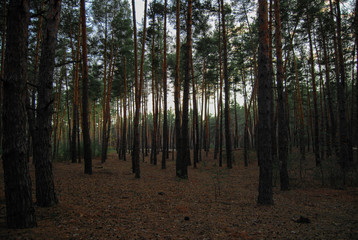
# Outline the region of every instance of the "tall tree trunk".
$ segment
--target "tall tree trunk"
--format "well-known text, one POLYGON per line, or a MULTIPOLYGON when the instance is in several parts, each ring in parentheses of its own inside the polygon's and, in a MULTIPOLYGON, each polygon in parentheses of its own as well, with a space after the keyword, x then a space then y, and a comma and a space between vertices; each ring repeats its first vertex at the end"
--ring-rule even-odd
POLYGON ((167 0, 165 0, 164 5, 164 34, 163 39, 164 37, 164 54, 163 59, 164 57, 163 64, 163 81, 164 107, 163 112, 164 110, 163 121, 163 141, 162 162, 162 169, 166 169, 166 160, 168 152, 168 140, 169 142, 168 135, 168 129, 167 108, 167 0))
POLYGON ((259 114, 258 135, 259 133, 258 142, 258 158, 260 170, 259 181, 259 189, 258 204, 273 204, 272 179, 272 147, 271 143, 272 139, 272 119, 271 115, 272 87, 272 80, 267 78, 269 75, 268 42, 268 19, 267 0, 258 0, 259 8, 258 7, 259 33, 258 76, 258 102, 259 114))
POLYGON ((44 37, 42 46, 40 63, 39 67, 38 92, 38 98, 36 124, 36 132, 34 140, 34 155, 36 182, 36 193, 37 205, 43 207, 48 207, 56 204, 58 201, 55 193, 52 166, 51 134, 52 128, 53 100, 53 76, 55 64, 55 53, 57 41, 57 34, 60 18, 61 0, 50 0, 48 9, 46 25, 44 33, 44 37))
MULTIPOLYGON (((6 42, 6 34, 7 14, 7 1, 3 1, 3 22, 2 27, 1 46, 1 60, 0 79, 0 109, 2 109, 3 97, 3 90, 4 74, 5 52, 6 46, 5 48, 6 42)), ((1 120, 0 123, 0 145, 2 144, 3 132, 2 124, 3 124, 1 120)), ((2 115, 2 111, 0 111, 0 119, 2 115)), ((30 137, 27 138, 30 140, 30 137)))
POLYGON ((275 34, 275 40, 277 59, 277 79, 278 109, 278 141, 279 151, 280 173, 280 184, 281 190, 289 190, 289 180, 287 168, 288 148, 288 121, 286 111, 285 101, 283 91, 283 84, 284 74, 283 69, 282 48, 282 44, 281 40, 282 36, 281 31, 281 26, 280 5, 279 0, 275 0, 275 34))
POLYGON ((191 76, 192 80, 193 96, 193 138, 194 158, 193 163, 194 161, 193 167, 196 168, 196 163, 200 162, 199 161, 199 131, 198 112, 197 102, 196 93, 196 88, 194 72, 193 61, 192 53, 192 49, 190 47, 190 56, 191 76))
MULTIPOLYGON (((152 36, 152 55, 151 59, 152 83, 152 99, 153 117, 152 121, 153 121, 152 141, 151 148, 151 152, 150 163, 156 165, 157 163, 157 142, 158 144, 157 137, 157 129, 158 117, 158 113, 157 109, 158 103, 157 98, 158 100, 157 81, 157 76, 155 64, 155 60, 156 56, 155 51, 155 34, 153 31, 152 36)), ((155 24, 155 13, 153 13, 152 22, 153 20, 153 28, 155 24)))
MULTIPOLYGON (((273 86, 274 86, 273 71, 273 53, 272 49, 273 43, 273 32, 272 27, 273 29, 273 25, 272 23, 274 18, 273 15, 274 15, 273 10, 273 0, 270 0, 269 3, 269 23, 268 21, 269 27, 269 59, 270 71, 271 69, 270 74, 272 76, 268 77, 273 80, 273 86)), ((276 137, 277 131, 277 113, 275 110, 275 94, 274 94, 271 108, 272 118, 272 147, 273 161, 277 161, 277 135, 276 137)), ((275 91, 275 86, 272 90, 275 91)), ((278 108, 277 104, 276 106, 276 110, 278 108)), ((286 72, 284 68, 283 72, 286 72)), ((281 45, 281 50, 282 48, 282 43, 281 45)))
POLYGON ((339 130, 340 146, 339 163, 341 166, 343 173, 343 184, 346 184, 346 172, 348 167, 348 163, 352 158, 352 149, 347 127, 346 112, 346 100, 345 84, 346 86, 345 66, 343 54, 342 42, 341 31, 341 22, 340 1, 338 0, 336 2, 337 14, 336 12, 337 26, 337 42, 338 52, 339 74, 339 79, 337 79, 337 94, 339 117, 339 130))
MULTIPOLYGON (((108 1, 106 0, 105 3, 105 10, 104 8, 105 14, 105 28, 104 33, 105 37, 104 42, 104 63, 103 61, 104 69, 103 82, 104 86, 103 90, 102 109, 103 113, 102 132, 102 145, 101 162, 104 163, 107 157, 107 148, 108 142, 106 142, 107 138, 107 124, 108 114, 106 106, 107 104, 107 63, 108 57, 107 53, 108 39, 108 34, 107 30, 108 20, 107 11, 108 1)), ((112 45, 113 47, 113 43, 112 41, 112 45)), ((111 55, 111 59, 113 56, 111 55)), ((113 54, 113 50, 112 53, 110 53, 113 54)))
POLYGON ((183 87, 183 109, 182 116, 181 139, 181 144, 182 144, 181 148, 182 152, 180 162, 180 171, 177 170, 177 176, 181 178, 188 178, 187 166, 190 164, 190 159, 189 136, 189 89, 191 73, 191 68, 190 61, 191 57, 192 39, 192 0, 188 0, 187 15, 187 38, 186 43, 185 66, 185 75, 183 87))
MULTIPOLYGON (((355 80, 356 88, 356 117, 356 121, 358 121, 358 0, 356 0, 355 13, 355 36, 356 54, 356 82, 355 80)), ((354 143, 356 147, 358 144, 358 127, 356 126, 355 134, 354 139, 354 143)))
POLYGON ((5 58, 3 91, 3 113, 2 117, 3 125, 3 138, 2 147, 3 151, 2 155, 4 174, 5 195, 6 203, 6 214, 7 226, 10 228, 28 228, 37 226, 32 196, 32 187, 27 158, 27 144, 26 139, 27 133, 26 124, 26 93, 27 89, 26 85, 27 79, 27 51, 28 29, 30 15, 29 10, 29 1, 25 0, 21 1, 15 0, 11 0, 8 5, 7 20, 6 47, 5 58))
POLYGON ((84 174, 92 174, 92 164, 91 147, 91 143, 89 131, 88 116, 88 77, 87 54, 87 44, 86 21, 85 0, 81 0, 81 10, 82 32, 82 128, 84 147, 84 174))
POLYGON ((243 76, 242 76, 244 96, 244 104, 245 118, 244 137, 244 164, 246 168, 248 165, 248 156, 249 138, 249 126, 248 122, 249 114, 247 106, 247 94, 245 78, 244 74, 242 73, 243 76))
POLYGON ((222 26, 223 48, 223 68, 225 87, 224 85, 225 97, 225 107, 224 111, 225 117, 225 132, 226 152, 227 164, 227 168, 231 169, 232 167, 232 149, 230 127, 230 107, 229 109, 230 101, 230 87, 229 85, 228 66, 227 41, 226 30, 225 14, 224 5, 224 1, 222 0, 221 1, 222 26))
MULTIPOLYGON (((141 56, 140 81, 138 85, 138 77, 137 54, 137 47, 136 26, 134 30, 135 46, 135 72, 136 70, 135 77, 135 104, 134 129, 133 147, 132 154, 132 160, 134 168, 133 168, 136 178, 140 178, 139 154, 140 150, 139 141, 139 125, 140 111, 141 97, 144 79, 144 75, 143 75, 145 43, 146 35, 146 24, 147 4, 147 0, 145 0, 145 6, 143 32, 142 47, 141 56)), ((135 14, 135 5, 134 0, 132 1, 133 13, 133 22, 134 26, 136 25, 135 14)))
MULTIPOLYGON (((133 29, 134 49, 134 81, 135 91, 137 91, 139 90, 138 81, 138 58, 137 53, 138 55, 137 35, 136 20, 135 6, 135 2, 136 1, 132 0, 132 5, 133 25, 133 29)), ((139 153, 134 153, 136 152, 132 151, 132 172, 135 173, 136 173, 136 169, 140 175, 140 171, 139 167, 136 166, 139 161, 139 153), (138 154, 138 158, 137 156, 138 154)))
POLYGON ((181 131, 181 118, 179 102, 180 100, 180 83, 179 85, 180 77, 180 70, 179 72, 180 66, 180 0, 176 0, 176 56, 175 79, 174 85, 175 89, 174 93, 175 109, 175 120, 176 152, 177 152, 176 159, 176 175, 177 177, 181 177, 185 173, 186 167, 182 167, 185 165, 187 164, 183 164, 182 160, 182 156, 181 131))
POLYGON ((223 136, 222 131, 222 121, 223 117, 222 104, 222 89, 223 85, 222 66, 222 59, 221 30, 221 9, 220 4, 221 6, 221 0, 218 0, 218 26, 219 24, 218 33, 218 47, 219 53, 218 51, 219 57, 219 77, 220 83, 219 87, 220 87, 219 91, 218 110, 217 126, 218 136, 218 142, 219 162, 219 166, 222 167, 222 140, 223 136))
POLYGON ((75 58, 76 62, 74 67, 73 86, 73 97, 72 118, 72 135, 71 146, 70 144, 71 151, 72 163, 76 163, 77 162, 76 157, 77 159, 76 150, 76 145, 77 133, 79 124, 78 111, 78 105, 79 85, 79 72, 80 52, 80 37, 81 25, 79 25, 79 30, 78 34, 77 47, 76 53, 74 53, 74 49, 72 49, 73 55, 75 54, 75 58))
POLYGON ((313 141, 314 146, 314 150, 315 156, 316 166, 320 166, 321 162, 320 160, 320 156, 319 127, 319 117, 317 101, 317 95, 315 74, 314 65, 314 61, 313 46, 312 41, 311 30, 312 18, 311 20, 309 16, 308 23, 308 34, 309 38, 310 54, 311 75, 313 94, 314 114, 314 132, 311 133, 314 135, 314 143, 313 141))

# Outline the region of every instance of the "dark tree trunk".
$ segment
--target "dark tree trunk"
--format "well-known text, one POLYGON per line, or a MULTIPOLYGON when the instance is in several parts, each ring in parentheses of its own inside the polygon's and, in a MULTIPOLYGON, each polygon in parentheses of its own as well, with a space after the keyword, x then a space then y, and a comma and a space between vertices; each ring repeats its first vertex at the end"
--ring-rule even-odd
MULTIPOLYGON (((135 2, 136 1, 132 0, 132 5, 133 25, 133 29, 134 49, 134 81, 135 91, 138 91, 138 58, 137 53, 138 55, 137 35, 136 20, 135 6, 135 2)), ((139 163, 139 152, 135 153, 135 149, 133 149, 132 154, 132 172, 134 173, 138 172, 138 176, 140 176, 140 170, 138 166, 137 168, 137 163, 139 163), (138 156, 138 157, 136 156, 137 154, 138 156)))
POLYGON ((190 162, 189 136, 189 90, 191 70, 190 60, 191 56, 192 38, 192 0, 188 0, 187 15, 187 37, 185 61, 185 75, 183 88, 183 109, 182 116, 181 139, 181 159, 179 159, 179 169, 177 169, 177 176, 181 178, 188 178, 188 174, 187 167, 190 162))
MULTIPOLYGON (((34 149, 34 145, 33 141, 35 137, 35 119, 36 115, 35 111, 36 107, 36 90, 38 90, 34 88, 30 91, 31 88, 28 88, 27 97, 27 113, 29 128, 28 142, 29 146, 28 151, 28 159, 30 158, 31 152, 32 154, 34 149)), ((38 85, 37 83, 39 76, 39 57, 40 47, 42 40, 42 32, 43 20, 43 16, 40 16, 38 22, 38 26, 36 40, 34 67, 34 77, 28 80, 34 85, 38 85)), ((41 11, 45 10, 44 9, 45 3, 44 1, 41 5, 41 11)), ((4 1, 5 5, 6 7, 6 1, 4 1)), ((2 49, 5 50, 5 47, 2 49)), ((33 157, 33 161, 34 163, 34 159, 33 157)), ((5 33, 5 28, 4 31, 5 33)))
POLYGON ((193 120, 192 118, 193 124, 193 140, 194 156, 193 163, 194 161, 193 167, 195 168, 198 166, 196 165, 199 161, 199 128, 198 115, 198 111, 196 95, 196 87, 194 73, 193 61, 192 54, 192 49, 190 49, 190 56, 191 76, 192 80, 193 96, 193 120))
MULTIPOLYGON (((355 13, 355 30, 354 28, 355 33, 355 37, 356 53, 356 82, 355 80, 356 88, 356 107, 355 118, 357 122, 358 120, 358 0, 356 0, 355 13)), ((354 142, 355 146, 358 146, 358 126, 356 126, 354 138, 354 142)))
POLYGON ((53 101, 53 76, 55 64, 55 53, 57 41, 57 34, 60 18, 61 0, 51 0, 49 3, 46 25, 44 33, 39 70, 38 91, 38 99, 36 123, 36 132, 34 140, 34 156, 36 179, 36 192, 37 204, 38 206, 47 207, 54 205, 58 202, 55 191, 52 168, 51 133, 52 129, 53 101))
MULTIPOLYGON (((157 99, 158 99, 157 82, 157 76, 155 64, 155 56, 156 58, 155 49, 155 33, 153 33, 152 36, 152 54, 151 61, 152 81, 152 95, 153 121, 152 142, 151 146, 151 150, 150 163, 156 165, 157 163, 157 142, 158 144, 157 137, 157 133, 158 113, 157 108, 158 104, 157 99)), ((154 26, 155 24, 155 13, 153 13, 152 19, 154 26)))
POLYGON ((232 145, 230 127, 230 107, 229 109, 230 101, 230 87, 229 85, 228 66, 227 41, 226 30, 225 13, 224 6, 224 2, 225 1, 221 0, 222 25, 223 49, 223 68, 225 87, 224 85, 225 97, 225 106, 224 110, 225 118, 225 136, 226 150, 227 168, 231 169, 232 167, 232 145))
POLYGON ((243 81, 244 101, 244 105, 245 117, 244 134, 244 148, 243 152, 244 158, 244 166, 247 167, 248 165, 248 156, 249 138, 249 134, 248 114, 249 116, 247 105, 247 95, 245 78, 243 76, 242 81, 243 81))
POLYGON ((304 129, 304 116, 302 104, 302 100, 300 87, 299 80, 299 76, 296 58, 294 50, 293 51, 294 64, 295 74, 295 78, 297 95, 298 101, 299 113, 299 117, 298 130, 299 138, 300 158, 300 179, 302 179, 302 165, 305 160, 305 148, 304 129))
POLYGON ((275 0, 275 30, 275 37, 277 60, 277 79, 278 109, 278 143, 279 151, 280 173, 280 182, 281 190, 289 190, 289 180, 287 168, 288 148, 288 122, 284 96, 283 91, 283 84, 284 74, 283 69, 282 48, 282 44, 281 40, 282 36, 281 31, 280 0, 275 0))
POLYGON ((338 0, 336 2, 337 12, 336 16, 337 20, 337 42, 338 52, 339 74, 339 79, 337 79, 337 94, 339 117, 339 130, 340 146, 339 163, 342 169, 344 175, 343 178, 343 184, 346 184, 346 179, 345 177, 348 166, 348 161, 352 160, 352 152, 351 141, 349 137, 347 125, 346 114, 346 93, 345 88, 346 84, 345 67, 342 44, 341 29, 341 22, 340 1, 338 0))
POLYGON ((81 0, 81 11, 82 33, 82 90, 82 128, 84 147, 84 174, 92 174, 92 164, 91 147, 91 143, 89 131, 88 106, 88 77, 87 54, 87 46, 86 23, 85 0, 81 0))
POLYGON ((168 152, 168 140, 169 142, 168 135, 168 130, 167 109, 167 38, 167 33, 166 35, 167 27, 167 0, 165 0, 164 7, 164 37, 163 35, 164 41, 164 51, 163 72, 163 87, 164 93, 163 91, 164 97, 164 103, 163 130, 163 142, 162 161, 162 169, 166 169, 166 160, 168 152))
MULTIPOLYGON (((78 106, 79 96, 78 98, 79 92, 79 71, 80 51, 80 29, 81 27, 79 25, 78 40, 77 45, 76 56, 75 58, 76 60, 74 72, 73 83, 73 99, 72 116, 73 120, 72 129, 72 138, 70 147, 71 151, 72 163, 76 163, 77 161, 77 154, 76 145, 77 147, 76 141, 78 133, 79 125, 79 120, 78 113, 79 111, 78 106)), ((78 152, 78 155, 80 155, 80 152, 78 152)))
MULTIPOLYGON (((272 29, 273 25, 272 23, 274 18, 273 15, 273 0, 270 0, 269 3, 269 23, 268 21, 269 27, 269 56, 270 74, 269 79, 270 77, 273 81, 273 85, 274 87, 273 70, 273 50, 272 52, 273 38, 272 29)), ((277 161, 277 135, 276 137, 277 131, 277 113, 275 110, 275 103, 274 105, 275 100, 275 96, 273 96, 273 99, 271 107, 272 121, 272 149, 273 161, 277 161)), ((281 47, 282 49, 282 44, 281 43, 281 47)), ((282 54, 282 50, 281 51, 281 56, 282 54)), ((277 110, 278 106, 276 106, 277 110)), ((284 69, 283 72, 285 72, 284 69)), ((275 89, 275 88, 276 87, 272 88, 275 89)))
POLYGON ((259 110, 258 137, 258 158, 260 170, 259 181, 259 187, 258 204, 273 204, 272 179, 272 135, 271 100, 272 102, 272 80, 268 78, 270 69, 269 70, 268 37, 268 17, 267 0, 258 0, 259 7, 258 11, 259 29, 259 38, 258 71, 258 106, 259 110))
POLYGON ((108 32, 107 30, 108 26, 107 5, 108 1, 105 1, 104 12, 105 10, 105 28, 104 33, 105 37, 104 40, 104 60, 103 65, 104 65, 103 86, 103 94, 102 109, 103 113, 102 132, 102 142, 101 163, 104 163, 107 157, 107 148, 108 142, 106 142, 107 138, 107 126, 108 113, 106 105, 107 105, 107 62, 108 58, 107 54, 108 38, 108 32))
MULTIPOLYGON (((140 111, 141 97, 144 79, 143 73, 144 61, 145 42, 146 36, 146 20, 147 4, 147 0, 145 0, 145 11, 144 15, 143 36, 142 44, 140 74, 140 81, 138 84, 138 74, 137 57, 135 57, 135 66, 136 65, 135 69, 136 73, 135 82, 135 105, 134 128, 133 147, 132 154, 132 161, 134 166, 133 170, 136 178, 140 178, 139 154, 140 150, 139 141, 139 125, 140 111)), ((136 26, 135 13, 135 4, 132 0, 133 14, 133 22, 136 26)), ((137 45, 136 34, 136 29, 134 30, 135 38, 134 45, 137 45)), ((137 50, 137 46, 135 46, 135 51, 137 50)), ((137 55, 136 51, 135 56, 137 55)))
POLYGON ((179 82, 180 78, 180 70, 179 72, 180 64, 180 0, 177 0, 176 3, 176 58, 175 81, 174 85, 175 89, 174 93, 175 109, 175 125, 176 147, 176 153, 177 151, 176 160, 176 176, 181 178, 187 176, 187 171, 186 163, 183 163, 182 145, 181 140, 182 142, 181 131, 181 118, 179 102, 180 100, 180 86, 179 82))
POLYGON ((21 1, 15 0, 11 0, 8 6, 6 44, 3 91, 4 89, 3 114, 2 118, 3 124, 3 138, 2 147, 3 151, 2 156, 3 161, 7 226, 10 228, 28 228, 37 226, 32 196, 31 183, 27 158, 27 135, 26 98, 27 86, 26 88, 27 76, 27 48, 29 17, 29 1, 25 0, 21 1))
POLYGON ((321 163, 320 156, 319 127, 319 116, 318 112, 316 83, 314 65, 313 45, 312 43, 311 30, 310 28, 312 23, 311 19, 308 19, 308 26, 309 24, 308 31, 309 40, 310 52, 310 58, 311 72, 311 76, 313 92, 314 115, 314 132, 312 132, 313 136, 313 141, 316 165, 316 166, 320 166, 321 163))
POLYGON ((123 116, 122 135, 122 145, 119 159, 123 158, 124 161, 126 161, 127 143, 127 88, 126 71, 126 67, 127 61, 125 56, 124 65, 124 83, 123 81, 124 87, 123 106, 123 116))

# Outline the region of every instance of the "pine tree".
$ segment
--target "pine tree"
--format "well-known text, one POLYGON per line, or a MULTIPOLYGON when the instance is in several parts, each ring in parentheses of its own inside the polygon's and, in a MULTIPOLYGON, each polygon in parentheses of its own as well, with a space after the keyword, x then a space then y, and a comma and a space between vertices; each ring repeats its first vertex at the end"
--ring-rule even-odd
POLYGON ((27 157, 27 146, 26 138, 27 132, 26 125, 26 95, 27 89, 26 85, 27 81, 27 50, 28 28, 30 16, 28 0, 11 0, 8 5, 6 43, 7 43, 5 55, 4 78, 3 90, 4 90, 3 114, 2 118, 3 124, 3 138, 2 147, 3 151, 2 155, 4 174, 7 226, 10 228, 28 228, 37 226, 32 197, 31 182, 27 157))

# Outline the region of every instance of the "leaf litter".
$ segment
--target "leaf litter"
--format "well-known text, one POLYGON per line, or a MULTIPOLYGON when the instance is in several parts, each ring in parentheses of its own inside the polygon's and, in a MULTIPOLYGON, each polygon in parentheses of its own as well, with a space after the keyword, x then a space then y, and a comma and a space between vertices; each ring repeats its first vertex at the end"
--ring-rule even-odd
MULTIPOLYGON (((147 162, 141 163, 141 179, 135 179, 131 172, 131 161, 118 160, 115 154, 111 154, 103 165, 98 158, 93 160, 93 175, 83 175, 83 165, 55 162, 53 166, 56 190, 60 204, 49 208, 36 208, 38 227, 30 229, 6 229, 6 214, 3 175, 0 179, 0 239, 113 239, 275 239, 358 239, 358 188, 351 187, 341 190, 319 187, 319 183, 305 187, 294 187, 289 191, 283 192, 274 186, 274 206, 260 206, 256 204, 257 196, 259 170, 254 160, 246 169, 239 160, 232 169, 219 168, 210 154, 195 170, 189 165, 189 180, 181 180, 175 177, 175 162, 170 159, 167 162, 167 169, 163 170, 159 166, 153 166, 147 162)), ((34 167, 30 166, 31 175, 34 180, 34 167)))

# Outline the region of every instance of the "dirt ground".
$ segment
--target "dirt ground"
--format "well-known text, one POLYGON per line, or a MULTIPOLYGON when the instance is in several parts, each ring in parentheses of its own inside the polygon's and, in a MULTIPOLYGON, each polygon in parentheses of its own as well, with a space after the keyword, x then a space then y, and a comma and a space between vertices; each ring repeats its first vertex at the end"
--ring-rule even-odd
MULTIPOLYGON (((118 160, 115 154, 110 154, 105 164, 101 164, 99 159, 93 159, 93 176, 83 175, 83 164, 54 163, 55 187, 60 202, 57 206, 49 208, 36 208, 38 227, 31 229, 10 230, 6 228, 6 221, 3 170, 0 171, 0 239, 169 239, 317 239, 358 239, 358 188, 348 187, 342 190, 320 187, 318 183, 307 179, 307 184, 299 184, 299 180, 292 178, 292 190, 285 192, 280 191, 278 187, 274 187, 274 206, 260 206, 256 204, 257 196, 259 168, 253 158, 248 168, 243 167, 242 161, 236 161, 233 169, 219 168, 210 154, 196 169, 189 167, 189 180, 180 180, 175 177, 175 162, 168 160, 166 171, 161 169, 160 164, 154 166, 147 162, 141 164, 141 178, 136 180, 131 172, 130 156, 126 161, 118 160)), ((32 180, 34 178, 34 169, 31 165, 32 180)))

